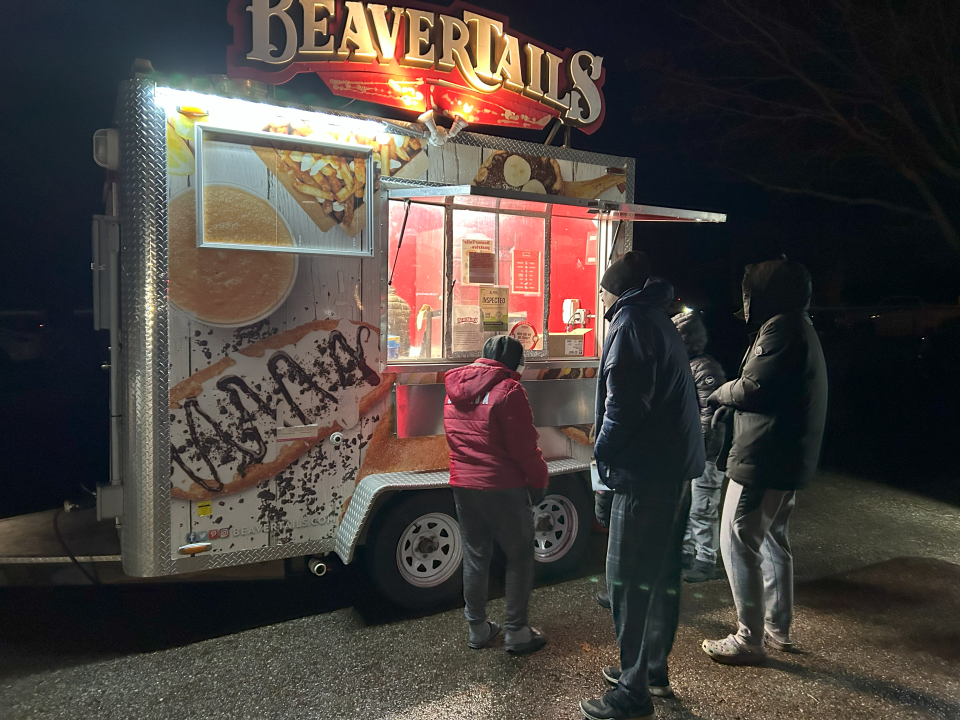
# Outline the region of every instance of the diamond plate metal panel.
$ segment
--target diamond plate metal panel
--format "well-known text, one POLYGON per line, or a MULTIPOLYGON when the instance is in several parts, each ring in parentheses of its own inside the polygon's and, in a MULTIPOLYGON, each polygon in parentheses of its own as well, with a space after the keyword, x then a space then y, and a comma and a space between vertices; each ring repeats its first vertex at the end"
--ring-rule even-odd
POLYGON ((462 132, 448 142, 465 145, 539 156, 611 167, 624 167, 624 162, 630 158, 590 152, 557 146, 539 144, 514 139, 466 132, 462 132))
MULTIPOLYGON (((343 520, 338 528, 334 550, 344 563, 348 564, 352 561, 357 544, 363 529, 368 521, 376 500, 384 492, 390 490, 416 490, 440 488, 449 485, 449 470, 435 472, 402 472, 371 475, 365 478, 357 485, 343 520)), ((590 459, 566 458, 547 461, 549 475, 558 475, 589 470, 590 459)))
POLYGON ((162 574, 156 562, 163 550, 170 552, 158 501, 165 494, 156 492, 155 481, 169 477, 169 435, 166 422, 168 387, 166 279, 167 275, 166 208, 165 118, 153 101, 154 83, 132 79, 121 84, 118 108, 120 147, 119 181, 120 185, 121 250, 120 255, 121 342, 119 380, 121 388, 122 430, 121 466, 128 491, 124 493, 124 515, 121 533, 121 553, 125 573, 140 576, 162 574))

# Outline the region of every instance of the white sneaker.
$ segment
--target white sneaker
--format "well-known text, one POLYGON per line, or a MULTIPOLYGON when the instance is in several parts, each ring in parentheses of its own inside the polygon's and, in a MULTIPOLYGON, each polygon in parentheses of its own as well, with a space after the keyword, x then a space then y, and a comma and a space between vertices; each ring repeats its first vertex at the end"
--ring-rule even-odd
POLYGON ((723 664, 736 665, 755 665, 762 664, 766 659, 766 652, 762 645, 758 647, 753 647, 741 644, 732 634, 722 640, 703 640, 702 645, 702 650, 715 661, 723 664))

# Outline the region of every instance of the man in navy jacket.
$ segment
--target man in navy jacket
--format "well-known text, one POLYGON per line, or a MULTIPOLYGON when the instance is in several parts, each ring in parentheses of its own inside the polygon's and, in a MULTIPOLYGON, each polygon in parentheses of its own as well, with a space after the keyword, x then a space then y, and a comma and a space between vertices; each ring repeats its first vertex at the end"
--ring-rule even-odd
POLYGON ((620 653, 620 667, 603 668, 604 677, 616 686, 599 699, 581 701, 581 713, 590 720, 624 720, 653 717, 654 711, 651 695, 671 696, 666 664, 678 623, 681 549, 690 503, 689 482, 703 473, 705 460, 696 392, 683 339, 666 313, 673 298, 673 286, 662 278, 650 277, 649 261, 643 253, 630 252, 608 268, 601 280, 605 317, 610 322, 603 349, 597 388, 595 456, 605 483, 615 491, 610 526, 607 561, 607 579, 620 653))

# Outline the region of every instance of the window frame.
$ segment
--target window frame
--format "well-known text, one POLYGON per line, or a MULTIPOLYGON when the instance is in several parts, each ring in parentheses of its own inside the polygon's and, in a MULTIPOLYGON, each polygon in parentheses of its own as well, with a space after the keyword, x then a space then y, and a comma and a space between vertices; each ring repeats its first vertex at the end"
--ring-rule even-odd
MULTIPOLYGON (((453 213, 457 211, 478 212, 494 215, 494 243, 498 276, 500 260, 500 219, 504 216, 536 217, 544 220, 542 282, 543 286, 543 313, 540 321, 543 331, 540 336, 542 350, 524 350, 524 358, 543 359, 547 357, 548 339, 548 323, 550 288, 550 280, 548 270, 550 259, 550 218, 548 213, 537 213, 526 211, 514 211, 457 204, 444 204, 444 255, 445 259, 444 278, 454 278, 453 255, 453 213)), ((452 351, 453 298, 454 285, 451 281, 445 289, 443 326, 444 330, 444 353, 443 360, 452 362, 471 361, 481 357, 481 351, 452 351)), ((504 284, 501 278, 500 285, 504 284)))
MULTIPOLYGON (((390 263, 390 202, 415 204, 417 197, 442 197, 444 201, 419 203, 444 208, 444 279, 453 277, 453 210, 489 212, 497 218, 495 243, 499 253, 499 217, 506 215, 526 217, 539 217, 544 220, 542 349, 523 353, 531 365, 546 368, 554 367, 563 368, 594 367, 598 365, 605 332, 602 316, 598 313, 593 329, 596 335, 595 353, 588 357, 566 358, 549 355, 550 276, 552 225, 552 205, 569 205, 584 208, 595 205, 596 201, 536 196, 523 193, 504 193, 503 197, 481 192, 481 188, 380 177, 378 209, 380 213, 378 250, 381 254, 381 366, 391 372, 411 373, 443 371, 475 360, 481 353, 453 353, 451 332, 453 286, 446 287, 442 297, 443 358, 388 360, 386 338, 388 334, 390 263), (452 202, 457 195, 466 196, 472 195, 491 200, 516 199, 539 203, 544 210, 534 211, 509 208, 487 207, 452 202), (400 190, 399 196, 391 197, 391 190, 400 190)), ((583 218, 597 220, 598 248, 596 287, 608 261, 607 256, 616 239, 623 222, 615 223, 605 212, 597 212, 583 218)))

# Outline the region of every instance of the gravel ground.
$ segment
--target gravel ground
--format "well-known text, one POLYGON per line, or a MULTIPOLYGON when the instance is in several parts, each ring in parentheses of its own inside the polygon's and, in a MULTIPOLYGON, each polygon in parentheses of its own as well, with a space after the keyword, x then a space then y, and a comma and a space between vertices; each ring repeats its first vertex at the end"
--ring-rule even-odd
MULTIPOLYGON (((0 593, 0 718, 324 718, 462 720, 505 717, 544 720, 578 718, 577 701, 603 693, 600 667, 618 662, 611 619, 593 600, 602 566, 604 538, 596 535, 582 566, 589 574, 535 590, 530 615, 551 639, 538 655, 514 659, 497 647, 473 652, 465 646, 465 625, 459 608, 428 617, 398 617, 369 598, 354 597, 357 606, 323 612, 323 606, 291 604, 292 583, 237 584, 219 588, 110 589, 127 595, 93 595, 81 588, 40 596, 10 590, 0 593), (134 591, 144 606, 133 610, 122 603, 134 591)), ((794 632, 801 653, 772 653, 765 667, 733 668, 715 664, 698 649, 703 637, 721 637, 732 629, 735 614, 725 580, 684 587, 681 623, 671 661, 671 676, 678 698, 657 702, 657 717, 738 720, 778 718, 960 718, 960 546, 960 516, 953 506, 844 476, 822 474, 817 485, 801 494, 794 520, 793 542, 797 563, 797 605, 794 632)), ((503 616, 503 600, 491 601, 491 618, 503 616)))

